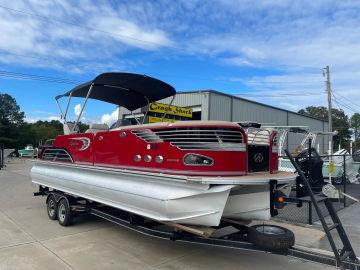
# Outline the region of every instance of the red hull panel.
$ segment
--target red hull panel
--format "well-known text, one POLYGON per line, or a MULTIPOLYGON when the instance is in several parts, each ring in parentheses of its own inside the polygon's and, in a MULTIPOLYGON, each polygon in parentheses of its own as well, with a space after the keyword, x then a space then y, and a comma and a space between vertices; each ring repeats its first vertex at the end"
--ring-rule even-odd
POLYGON ((142 170, 147 169, 154 171, 168 171, 170 170, 187 172, 185 173, 190 175, 192 170, 195 176, 200 172, 211 175, 222 172, 227 175, 242 175, 246 173, 247 160, 246 151, 242 152, 220 151, 207 151, 181 150, 167 142, 157 143, 147 143, 130 132, 125 130, 126 136, 121 138, 120 134, 124 131, 113 131, 109 132, 101 132, 97 133, 94 139, 94 146, 97 150, 94 154, 94 163, 100 165, 107 166, 105 165, 125 167, 128 166, 135 170, 137 166, 142 170), (194 153, 204 155, 213 159, 215 163, 211 166, 186 166, 183 161, 184 156, 189 153, 194 153), (156 162, 156 156, 163 156, 163 163, 156 162), (147 162, 143 159, 147 155, 151 156, 151 161, 147 162), (141 161, 135 161, 134 158, 137 155, 141 155, 141 161))
MULTIPOLYGON (((67 150, 75 163, 80 164, 145 171, 186 175, 189 176, 207 175, 216 176, 238 176, 247 174, 248 169, 247 152, 246 144, 247 140, 246 135, 243 129, 239 126, 236 130, 240 131, 243 137, 243 150, 239 149, 235 150, 184 150, 168 141, 152 142, 147 142, 132 132, 138 130, 147 130, 150 128, 138 127, 132 128, 127 127, 122 129, 104 132, 76 134, 58 136, 54 143, 54 147, 67 150), (211 166, 203 165, 187 165, 183 162, 185 154, 199 154, 210 158, 214 161, 211 166), (158 162, 160 158, 162 161, 158 162)), ((277 133, 273 133, 270 137, 270 173, 277 172, 278 163, 278 157, 271 145, 277 133)), ((234 128, 234 123, 229 123, 228 125, 220 126, 216 126, 216 128, 234 128)), ((172 130, 173 126, 161 127, 166 130, 172 130)), ((207 128, 214 128, 214 126, 210 126, 207 128)))

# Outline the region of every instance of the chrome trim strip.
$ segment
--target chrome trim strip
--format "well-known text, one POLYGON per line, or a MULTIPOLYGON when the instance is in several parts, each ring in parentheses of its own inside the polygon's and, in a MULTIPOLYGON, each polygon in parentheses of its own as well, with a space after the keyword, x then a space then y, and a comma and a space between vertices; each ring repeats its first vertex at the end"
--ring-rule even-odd
POLYGON ((208 175, 209 176, 216 176, 223 177, 218 175, 225 175, 224 177, 229 176, 242 176, 246 174, 246 171, 223 172, 216 171, 212 172, 206 171, 177 170, 163 169, 142 167, 138 166, 124 166, 112 165, 100 163, 94 163, 93 166, 91 162, 89 165, 77 163, 64 163, 53 161, 38 160, 37 162, 56 165, 75 167, 80 167, 96 169, 104 169, 104 170, 108 169, 116 171, 124 172, 129 172, 139 174, 156 174, 166 175, 183 178, 189 178, 186 174, 190 175, 199 175, 199 177, 208 175))
POLYGON ((233 151, 242 152, 246 151, 246 145, 243 143, 239 144, 229 143, 190 143, 181 143, 171 142, 170 144, 175 147, 176 147, 181 150, 190 150, 194 151, 198 150, 211 151, 233 151))
POLYGON ((175 129, 161 130, 152 130, 156 133, 159 134, 166 133, 177 133, 194 132, 198 132, 196 133, 203 132, 215 132, 234 133, 238 133, 242 134, 240 130, 235 130, 217 129, 218 128, 210 129, 195 129, 177 128, 173 128, 175 129))
POLYGON ((73 164, 86 165, 93 165, 93 163, 91 162, 76 162, 73 164))
POLYGON ((184 174, 201 175, 230 175, 236 176, 239 175, 245 175, 245 171, 223 172, 225 171, 211 171, 213 172, 205 171, 200 171, 182 170, 164 169, 152 168, 136 166, 126 166, 112 165, 100 163, 94 163, 94 166, 106 167, 109 168, 130 169, 138 169, 144 171, 152 172, 167 173, 176 172, 184 174))
MULTIPOLYGON (((218 135, 225 136, 238 137, 242 136, 242 132, 241 134, 240 132, 227 134, 227 132, 219 132, 215 131, 213 132, 209 132, 205 133, 199 132, 186 132, 189 133, 194 133, 202 136, 209 135, 214 135, 212 136, 218 135)), ((176 135, 177 136, 193 135, 195 134, 185 134, 181 132, 182 133, 175 134, 173 133, 178 133, 175 131, 170 134, 163 134, 160 132, 154 132, 163 137, 168 137, 176 135)))
POLYGON ((144 129, 140 130, 131 130, 132 135, 133 134, 144 141, 149 143, 152 142, 163 142, 163 140, 156 134, 151 130, 149 129, 144 129))

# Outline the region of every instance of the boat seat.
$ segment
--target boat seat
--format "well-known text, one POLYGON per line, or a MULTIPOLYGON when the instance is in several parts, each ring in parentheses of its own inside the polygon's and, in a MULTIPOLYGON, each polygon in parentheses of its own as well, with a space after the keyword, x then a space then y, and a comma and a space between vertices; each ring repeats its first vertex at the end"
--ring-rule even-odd
POLYGON ((77 125, 74 131, 73 131, 75 123, 65 122, 67 123, 63 123, 63 129, 64 135, 70 135, 68 134, 78 133, 79 131, 79 129, 77 125))
POLYGON ((111 125, 110 129, 114 129, 122 126, 127 126, 132 125, 131 121, 127 119, 120 119, 118 120, 114 123, 111 125))
POLYGON ((106 124, 93 124, 95 123, 91 124, 90 125, 89 129, 84 132, 87 133, 93 133, 97 134, 95 133, 102 131, 107 131, 109 130, 109 126, 106 124))

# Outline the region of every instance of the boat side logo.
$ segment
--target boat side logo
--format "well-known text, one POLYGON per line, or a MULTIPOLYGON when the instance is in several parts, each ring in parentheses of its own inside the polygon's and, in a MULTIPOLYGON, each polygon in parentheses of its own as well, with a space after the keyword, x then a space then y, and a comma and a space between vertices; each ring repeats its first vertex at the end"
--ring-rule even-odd
POLYGON ((261 153, 256 153, 254 156, 254 160, 256 163, 260 163, 263 162, 264 158, 263 154, 261 153))
POLYGON ((90 139, 86 137, 81 137, 77 138, 71 138, 70 145, 70 146, 75 147, 79 147, 79 151, 83 151, 87 149, 90 145, 90 139))

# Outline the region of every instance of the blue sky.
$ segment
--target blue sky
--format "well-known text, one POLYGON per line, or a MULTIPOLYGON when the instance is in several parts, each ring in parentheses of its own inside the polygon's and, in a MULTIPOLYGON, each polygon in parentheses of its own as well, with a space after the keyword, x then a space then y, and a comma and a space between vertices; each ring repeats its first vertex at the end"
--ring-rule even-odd
MULTIPOLYGON (((228 93, 241 95, 246 98, 296 111, 309 105, 327 105, 322 68, 330 64, 336 107, 342 107, 349 114, 360 111, 360 19, 360 2, 356 1, 234 1, 197 1, 193 0, 179 1, 80 1, 60 0, 0 1, 0 91, 14 95, 29 121, 41 119, 54 119, 58 114, 54 100, 55 96, 70 89, 73 85, 26 80, 12 79, 1 75, 1 71, 14 72, 64 78, 79 81, 86 81, 103 72, 110 71, 136 72, 156 77, 173 85, 177 90, 214 89, 228 93)), ((115 107, 96 102, 97 106, 88 106, 85 115, 87 121, 99 121, 104 114, 111 114, 115 107)), ((74 100, 72 108, 80 101, 74 100)))

